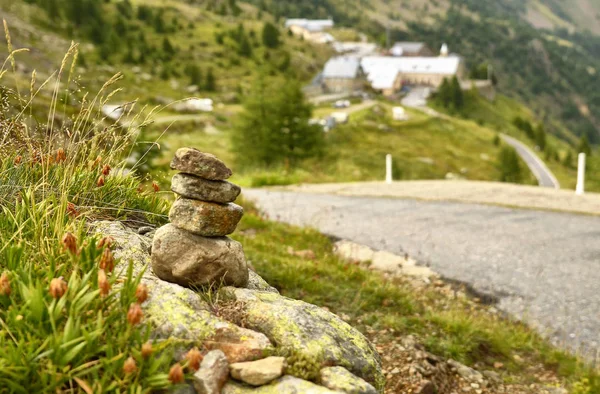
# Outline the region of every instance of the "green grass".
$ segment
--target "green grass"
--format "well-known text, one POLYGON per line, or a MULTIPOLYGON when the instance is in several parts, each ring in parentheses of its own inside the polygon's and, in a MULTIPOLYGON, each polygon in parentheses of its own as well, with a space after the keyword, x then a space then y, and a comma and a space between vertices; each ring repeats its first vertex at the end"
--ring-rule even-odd
MULTIPOLYGON (((385 176, 385 155, 389 153, 394 156, 394 178, 404 180, 427 179, 444 179, 449 172, 468 179, 493 181, 500 179, 500 172, 497 167, 497 158, 501 148, 493 144, 496 132, 472 121, 456 118, 450 120, 429 117, 418 111, 409 110, 410 120, 404 122, 391 120, 391 104, 380 102, 375 107, 352 114, 348 124, 337 127, 326 135, 326 148, 323 157, 306 160, 294 169, 277 168, 252 168, 235 166, 235 154, 231 151, 230 136, 234 118, 230 116, 220 123, 215 118, 215 124, 222 133, 218 135, 211 135, 204 132, 202 127, 176 122, 165 132, 161 126, 149 127, 144 136, 143 140, 157 140, 161 145, 160 157, 153 161, 160 171, 156 172, 161 179, 168 180, 168 162, 177 148, 186 145, 211 152, 231 164, 234 171, 233 181, 248 186, 280 185, 284 184, 365 181, 383 180, 385 176)), ((525 183, 534 183, 533 176, 526 170, 525 183)), ((322 112, 331 110, 323 107, 322 112)), ((214 117, 219 118, 219 112, 214 117)))
MULTIPOLYGON (((559 161, 543 152, 537 151, 535 142, 528 138, 526 134, 514 126, 513 121, 517 116, 527 120, 536 125, 538 121, 533 113, 526 107, 517 101, 499 94, 493 102, 480 97, 475 97, 469 92, 465 108, 458 113, 446 110, 431 102, 432 107, 441 112, 475 122, 479 126, 510 135, 516 138, 531 148, 546 164, 556 177, 563 189, 575 190, 577 177, 576 149, 579 140, 568 130, 562 124, 554 122, 546 126, 546 130, 551 129, 556 135, 547 133, 547 143, 553 151, 558 153, 559 161), (565 165, 564 159, 570 150, 574 158, 571 165, 565 165)), ((593 192, 600 192, 600 158, 597 151, 592 156, 588 157, 586 185, 587 190, 593 192)))
POLYGON ((109 82, 95 97, 90 97, 77 113, 62 113, 57 81, 68 84, 67 70, 75 52, 74 48, 67 53, 61 69, 47 87, 46 96, 54 97, 50 104, 51 112, 45 116, 51 120, 60 118, 65 121, 40 125, 29 111, 29 99, 35 100, 39 93, 4 92, 7 106, 2 107, 0 135, 0 313, 0 392, 22 393, 39 392, 138 392, 168 388, 171 384, 168 377, 173 351, 170 341, 153 344, 154 355, 150 358, 142 356, 141 348, 150 338, 151 328, 142 320, 140 324, 130 319, 127 314, 138 301, 135 294, 142 276, 133 276, 132 271, 112 272, 110 246, 100 246, 98 237, 90 234, 87 225, 92 220, 119 220, 134 227, 150 223, 164 223, 167 203, 151 190, 140 191, 140 181, 131 173, 126 176, 120 161, 128 154, 132 131, 104 124, 94 108, 111 94, 109 82), (124 371, 126 359, 130 365, 129 372, 124 371), (105 269, 106 279, 101 276, 101 267, 105 269))
POLYGON ((530 329, 522 324, 485 311, 484 307, 476 307, 460 298, 451 300, 431 290, 416 290, 404 281, 387 280, 381 275, 336 257, 330 239, 314 230, 296 227, 264 220, 256 209, 246 203, 246 213, 235 237, 242 242, 248 258, 267 281, 281 291, 283 295, 326 307, 335 313, 350 315, 350 323, 365 332, 370 330, 385 331, 392 337, 377 338, 380 343, 413 334, 433 353, 472 365, 478 363, 492 370, 494 362, 502 362, 507 368, 507 379, 527 385, 537 378, 524 366, 542 363, 548 372, 555 373, 567 383, 580 382, 587 378, 590 385, 590 393, 600 390, 600 379, 596 373, 575 358, 555 348, 530 329), (313 259, 307 259, 290 254, 287 247, 297 250, 312 250, 317 256, 313 259), (524 362, 515 361, 514 355, 519 356, 524 362))

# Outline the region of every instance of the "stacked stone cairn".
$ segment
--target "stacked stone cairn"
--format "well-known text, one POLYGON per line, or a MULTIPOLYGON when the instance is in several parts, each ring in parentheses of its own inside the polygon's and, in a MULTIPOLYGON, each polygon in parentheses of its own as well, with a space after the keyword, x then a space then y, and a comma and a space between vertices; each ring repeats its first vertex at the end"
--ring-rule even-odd
POLYGON ((163 280, 189 287, 196 287, 217 284, 239 287, 246 287, 249 279, 249 273, 241 243, 226 237, 234 232, 243 215, 243 208, 233 203, 241 192, 240 187, 226 181, 232 175, 232 171, 217 157, 192 148, 182 148, 177 151, 171 163, 171 168, 180 172, 173 177, 171 190, 179 196, 169 212, 170 223, 157 230, 152 247, 152 266, 156 275, 163 280))

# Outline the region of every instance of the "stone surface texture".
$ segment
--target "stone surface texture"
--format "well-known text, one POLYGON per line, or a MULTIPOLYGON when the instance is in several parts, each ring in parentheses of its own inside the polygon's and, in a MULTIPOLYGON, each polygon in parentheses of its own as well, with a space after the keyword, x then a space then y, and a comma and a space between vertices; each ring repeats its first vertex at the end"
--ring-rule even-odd
POLYGON ((217 283, 240 287, 245 287, 248 283, 249 274, 242 246, 239 242, 225 237, 211 238, 201 237, 180 229, 172 224, 167 224, 156 231, 152 246, 152 267, 156 275, 163 280, 185 286, 199 286, 217 283))
POLYGON ((267 384, 283 375, 285 367, 285 358, 281 357, 268 357, 264 359, 251 362, 237 363, 230 365, 230 373, 233 378, 244 382, 253 386, 261 386, 267 384))
POLYGON ((197 343, 209 343, 211 349, 222 349, 232 362, 254 360, 272 348, 270 340, 263 334, 237 326, 214 315, 210 307, 198 293, 177 284, 166 282, 157 277, 150 268, 151 259, 149 253, 151 239, 137 234, 134 230, 129 229, 119 222, 103 221, 92 224, 91 232, 104 236, 112 236, 115 241, 114 257, 120 259, 114 271, 125 276, 129 264, 132 264, 134 276, 143 273, 142 282, 148 287, 149 297, 142 305, 145 317, 154 327, 152 337, 156 339, 168 339, 181 342, 182 344, 197 343))
POLYGON ((194 375, 193 380, 194 388, 198 394, 220 394, 223 387, 228 379, 229 373, 229 365, 225 354, 219 350, 213 350, 205 355, 199 370, 194 375))
POLYGON ((279 294, 279 291, 275 288, 271 286, 261 277, 257 273, 252 270, 249 270, 249 278, 248 285, 245 287, 251 290, 265 291, 279 294))
POLYGON ((320 372, 320 383, 324 386, 334 391, 343 392, 347 394, 377 394, 378 392, 373 386, 349 372, 348 370, 342 367, 328 367, 322 369, 320 372))
POLYGON ((290 376, 285 376, 268 385, 256 388, 239 383, 230 380, 225 386, 222 391, 222 394, 344 394, 339 392, 333 391, 326 388, 304 380, 290 376))
POLYGON ((208 180, 192 175, 180 173, 175 175, 172 180, 171 187, 172 191, 183 197, 191 199, 219 203, 229 203, 235 201, 242 189, 238 186, 226 181, 216 181, 208 180))
POLYGON ((213 237, 225 236, 234 232, 243 215, 243 208, 238 205, 232 203, 224 204, 192 200, 184 198, 180 198, 173 204, 168 217, 174 226, 200 236, 213 237))
POLYGON ((230 287, 226 287, 220 291, 224 299, 242 302, 245 306, 245 326, 264 334, 278 347, 298 351, 310 359, 317 360, 330 365, 343 366, 356 375, 364 379, 378 388, 382 388, 385 383, 381 368, 381 361, 378 354, 370 342, 358 331, 333 314, 319 307, 300 301, 287 298, 274 293, 262 292, 230 287))
POLYGON ((192 148, 181 148, 176 151, 175 156, 170 165, 171 169, 185 173, 198 176, 205 179, 212 180, 225 180, 232 176, 232 171, 218 158, 211 154, 202 152, 192 148))

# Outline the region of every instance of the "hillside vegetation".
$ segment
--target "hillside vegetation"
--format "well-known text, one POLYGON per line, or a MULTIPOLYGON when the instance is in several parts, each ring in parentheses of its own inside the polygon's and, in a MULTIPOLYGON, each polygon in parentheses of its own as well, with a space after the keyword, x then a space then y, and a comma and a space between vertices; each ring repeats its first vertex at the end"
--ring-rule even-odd
MULTIPOLYGON (((570 3, 551 0, 526 2, 513 0, 456 0, 423 2, 391 1, 382 5, 376 1, 355 1, 315 0, 299 3, 287 0, 259 2, 277 10, 277 14, 321 18, 333 15, 340 24, 351 26, 368 33, 382 45, 386 44, 386 26, 390 27, 391 42, 398 40, 426 41, 435 50, 446 42, 452 51, 465 57, 469 69, 475 71, 481 65, 492 64, 497 75, 501 91, 507 95, 521 99, 534 110, 537 116, 547 122, 559 120, 577 135, 587 135, 589 139, 596 142, 600 141, 599 127, 600 102, 596 88, 600 66, 600 37, 592 34, 575 22, 584 14, 589 18, 597 18, 600 5, 589 1, 576 1, 577 5, 585 5, 580 9, 570 3), (536 4, 545 4, 545 9, 552 13, 554 19, 565 22, 552 30, 536 29, 527 19, 529 9, 536 4), (562 26, 577 24, 578 29, 567 29, 562 26)), ((551 126, 550 131, 556 134, 559 130, 551 126)), ((598 26, 597 21, 587 25, 598 26)))

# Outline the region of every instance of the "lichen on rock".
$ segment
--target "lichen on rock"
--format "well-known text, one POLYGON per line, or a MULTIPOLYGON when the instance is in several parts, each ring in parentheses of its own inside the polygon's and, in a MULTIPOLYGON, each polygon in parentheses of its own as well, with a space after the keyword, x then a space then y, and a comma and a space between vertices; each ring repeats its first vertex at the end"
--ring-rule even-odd
POLYGON ((380 357, 372 345, 361 333, 333 314, 319 307, 300 301, 287 298, 277 294, 230 287, 224 287, 221 292, 225 299, 245 302, 245 316, 246 327, 264 334, 280 349, 292 349, 303 354, 308 359, 314 359, 320 361, 325 365, 343 366, 356 375, 364 379, 378 388, 382 388, 386 382, 382 372, 380 357))

